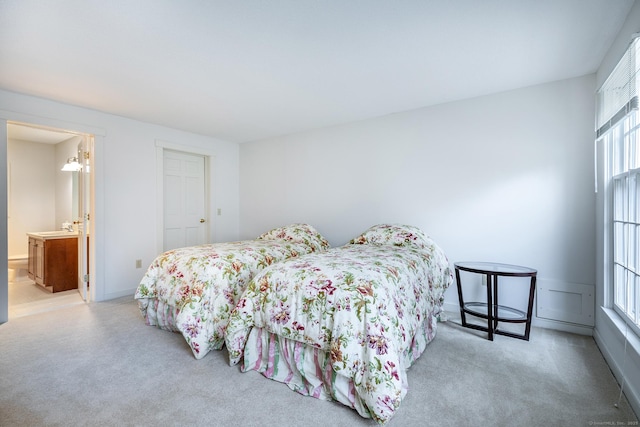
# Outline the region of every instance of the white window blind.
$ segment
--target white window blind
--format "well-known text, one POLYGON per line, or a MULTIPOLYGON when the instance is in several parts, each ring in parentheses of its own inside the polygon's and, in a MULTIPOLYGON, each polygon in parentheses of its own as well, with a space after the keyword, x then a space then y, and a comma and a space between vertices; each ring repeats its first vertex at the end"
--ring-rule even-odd
POLYGON ((596 114, 596 129, 598 138, 602 135, 631 111, 638 108, 637 90, 638 82, 638 62, 637 60, 640 56, 640 38, 636 37, 632 42, 622 58, 597 93, 596 114))

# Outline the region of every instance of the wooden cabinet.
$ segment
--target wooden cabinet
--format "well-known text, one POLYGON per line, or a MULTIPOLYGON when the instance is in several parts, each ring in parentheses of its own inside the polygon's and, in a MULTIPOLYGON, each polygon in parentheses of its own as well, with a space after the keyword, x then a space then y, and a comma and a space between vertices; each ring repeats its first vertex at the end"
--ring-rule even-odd
POLYGON ((28 276, 37 284, 43 287, 50 292, 56 292, 77 289, 78 285, 78 244, 77 237, 65 238, 42 238, 29 236, 29 247, 28 276))
POLYGON ((43 262, 44 246, 42 241, 29 237, 28 254, 28 276, 37 283, 39 284, 43 283, 42 279, 44 274, 44 266, 43 262))

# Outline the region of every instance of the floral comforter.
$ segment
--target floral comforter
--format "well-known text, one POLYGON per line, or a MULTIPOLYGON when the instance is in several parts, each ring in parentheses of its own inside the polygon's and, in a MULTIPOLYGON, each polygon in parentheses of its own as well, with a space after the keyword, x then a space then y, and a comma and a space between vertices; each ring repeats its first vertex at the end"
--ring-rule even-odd
MULTIPOLYGON (((419 356, 435 333, 435 322, 444 300, 444 292, 453 280, 447 258, 439 247, 415 227, 382 224, 372 228, 346 245, 323 253, 311 254, 274 265, 260 272, 249 285, 232 314, 226 333, 226 342, 232 366, 240 362, 242 371, 252 369, 254 359, 247 358, 250 346, 245 346, 252 329, 259 328, 288 340, 296 341, 325 352, 335 375, 348 377, 363 405, 355 408, 362 416, 371 417, 382 423, 391 418, 406 393, 406 370, 419 356)), ((325 382, 325 387, 331 387, 332 382, 325 382)))
POLYGON ((324 251, 330 246, 325 238, 308 224, 295 224, 274 229, 260 236, 255 240, 211 244, 182 248, 165 252, 156 258, 148 269, 135 293, 142 314, 147 324, 182 333, 197 360, 203 357, 212 349, 221 349, 224 343, 224 335, 230 313, 249 282, 258 271, 277 262, 309 253, 324 251))

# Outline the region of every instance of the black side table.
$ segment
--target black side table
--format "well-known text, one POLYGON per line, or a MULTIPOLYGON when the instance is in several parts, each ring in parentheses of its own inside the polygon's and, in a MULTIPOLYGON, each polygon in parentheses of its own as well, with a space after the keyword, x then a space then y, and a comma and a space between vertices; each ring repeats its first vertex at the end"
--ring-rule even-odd
POLYGON ((503 335, 528 341, 530 333, 537 272, 537 270, 531 268, 513 265, 488 262, 459 262, 454 264, 458 291, 462 326, 488 332, 488 339, 493 341, 494 334, 503 335), (526 313, 516 309, 498 304, 498 276, 519 277, 531 277, 528 308, 526 313), (485 275, 487 280, 487 302, 464 302, 460 277, 460 271, 465 271, 485 275), (498 329, 498 322, 519 323, 525 323, 525 333, 521 335, 498 329), (487 327, 467 323, 465 314, 487 319, 487 327))

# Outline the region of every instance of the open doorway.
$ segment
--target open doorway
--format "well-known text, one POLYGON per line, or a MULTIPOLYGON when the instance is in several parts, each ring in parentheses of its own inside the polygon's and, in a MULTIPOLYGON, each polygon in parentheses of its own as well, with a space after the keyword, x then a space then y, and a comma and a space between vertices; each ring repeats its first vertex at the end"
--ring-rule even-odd
POLYGON ((71 131, 49 128, 24 123, 8 122, 7 127, 7 213, 8 287, 8 315, 9 319, 84 303, 87 295, 77 291, 82 288, 83 275, 81 266, 88 265, 87 256, 80 244, 89 227, 79 229, 83 219, 79 212, 82 174, 76 169, 62 168, 75 160, 80 166, 84 159, 78 159, 78 147, 80 143, 92 142, 92 136, 71 131), (61 245, 62 241, 76 242, 76 245, 61 245), (66 271, 60 271, 62 264, 66 266, 66 271))

